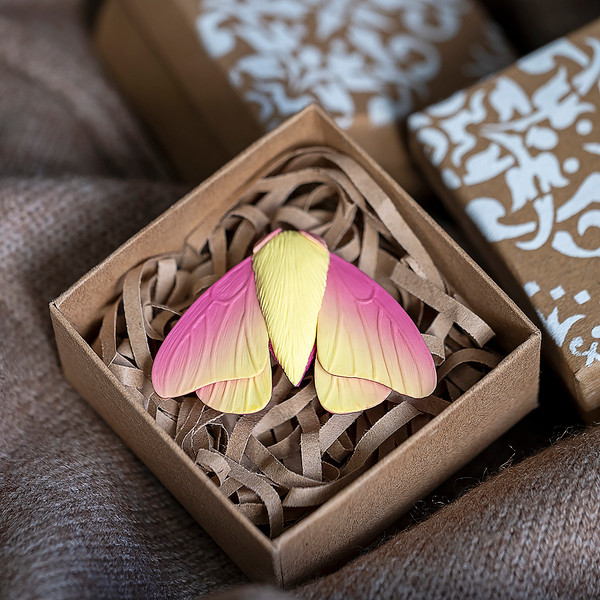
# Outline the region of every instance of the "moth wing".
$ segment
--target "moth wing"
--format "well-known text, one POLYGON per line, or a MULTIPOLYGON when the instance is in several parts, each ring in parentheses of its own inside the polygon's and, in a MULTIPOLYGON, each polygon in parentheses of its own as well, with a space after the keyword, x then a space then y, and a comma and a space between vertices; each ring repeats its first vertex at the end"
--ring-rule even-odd
POLYGON ((316 393, 323 408, 332 413, 350 413, 368 409, 382 402, 390 392, 390 388, 373 381, 359 378, 342 377, 330 374, 322 367, 319 361, 315 360, 314 372, 316 393))
MULTIPOLYGON (((317 359, 324 371, 333 376, 368 380, 412 397, 423 397, 431 394, 436 386, 437 378, 433 359, 415 324, 399 304, 380 286, 355 266, 332 254, 330 260, 327 282, 317 326, 317 359)), ((345 386, 337 385, 340 390, 345 386)))
POLYGON ((265 371, 270 364, 268 335, 265 322, 258 302, 251 258, 247 258, 223 276, 197 299, 184 314, 169 333, 160 347, 152 367, 152 382, 157 393, 163 397, 179 396, 218 382, 254 378, 265 371))
POLYGON ((268 403, 272 394, 272 378, 270 360, 258 375, 250 378, 221 381, 208 385, 197 390, 196 393, 200 400, 212 408, 221 412, 235 414, 248 414, 262 410, 268 403))

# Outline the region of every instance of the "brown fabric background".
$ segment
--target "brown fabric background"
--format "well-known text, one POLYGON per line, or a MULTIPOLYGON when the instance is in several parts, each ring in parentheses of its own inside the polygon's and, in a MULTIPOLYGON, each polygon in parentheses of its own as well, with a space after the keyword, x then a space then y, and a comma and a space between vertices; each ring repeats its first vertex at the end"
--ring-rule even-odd
POLYGON ((82 6, 74 0, 2 0, 0 8, 0 599, 28 598, 197 598, 209 592, 226 593, 225 597, 378 598, 592 598, 600 596, 598 506, 600 491, 600 430, 593 429, 554 446, 477 486, 486 476, 550 444, 571 423, 577 422, 550 373, 544 372, 543 406, 436 492, 419 504, 389 532, 388 539, 336 573, 289 593, 250 587, 231 595, 222 591, 247 579, 63 379, 57 359, 47 309, 48 302, 183 193, 181 186, 168 182, 160 158, 101 72, 84 29, 82 6), (469 488, 475 488, 439 512, 435 511, 469 488))
POLYGON ((575 30, 600 17, 600 2, 596 0, 480 0, 482 4, 504 29, 515 45, 522 53, 526 53, 575 30))

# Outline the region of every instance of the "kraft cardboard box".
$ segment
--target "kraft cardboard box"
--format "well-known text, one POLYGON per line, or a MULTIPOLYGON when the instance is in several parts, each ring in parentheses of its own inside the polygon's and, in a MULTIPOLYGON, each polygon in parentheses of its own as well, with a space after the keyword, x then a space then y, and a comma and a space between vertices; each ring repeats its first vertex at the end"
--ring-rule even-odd
POLYGON ((600 403, 600 224, 598 208, 600 184, 600 20, 567 37, 561 38, 524 58, 496 76, 410 117, 409 125, 414 156, 471 238, 482 250, 499 281, 544 330, 549 358, 568 386, 585 418, 596 419, 600 403))
MULTIPOLYGON (((251 579, 292 585, 340 564, 473 457, 537 405, 540 341, 539 331, 515 305, 440 227, 366 154, 318 108, 311 106, 260 140, 160 216, 49 305, 64 375, 251 579), (389 226, 400 223, 410 234, 413 246, 426 252, 432 263, 421 266, 412 261, 413 280, 421 280, 416 273, 433 268, 455 292, 446 318, 460 322, 464 314, 471 315, 482 331, 495 330, 494 353, 499 358, 482 374, 466 383, 464 393, 457 393, 434 418, 413 422, 411 434, 382 458, 372 460, 358 476, 314 510, 273 536, 231 501, 177 440, 169 424, 163 426, 149 405, 157 399, 150 389, 144 406, 144 361, 129 382, 121 376, 127 365, 106 364, 94 341, 109 346, 115 338, 103 339, 104 323, 124 319, 117 311, 106 317, 119 290, 130 289, 130 295, 138 294, 138 287, 128 287, 133 279, 144 280, 143 266, 154 256, 179 252, 199 226, 209 246, 218 247, 225 238, 209 237, 226 214, 261 221, 258 211, 243 201, 248 190, 284 155, 292 154, 294 162, 303 162, 305 150, 316 149, 324 156, 336 155, 339 161, 359 165, 351 172, 357 186, 371 182, 364 199, 384 215, 389 226)), ((431 282, 421 289, 423 295, 428 289, 437 303, 446 295, 431 282)), ((457 332, 447 345, 456 347, 466 335, 457 332)), ((352 239, 340 247, 339 252, 355 252, 352 239)), ((305 214, 291 206, 280 218, 305 214)), ((447 328, 446 319, 436 320, 430 329, 447 328)), ((368 270, 370 258, 360 254, 358 263, 368 270)), ((345 220, 344 211, 333 208, 334 218, 345 220)), ((389 239, 380 256, 390 257, 389 239)), ((395 263, 399 273, 411 270, 395 263)), ((277 181, 289 181, 289 177, 281 175, 277 181)), ((272 179, 264 191, 272 190, 272 179)), ((397 406, 410 407, 406 400, 397 406)), ((473 348, 466 353, 484 351, 473 348)))
POLYGON ((127 98, 153 131, 180 173, 193 184, 201 181, 253 141, 313 101, 319 104, 410 193, 419 193, 424 186, 407 158, 403 128, 405 116, 511 63, 515 56, 499 29, 474 0, 438 3, 413 0, 396 4, 374 1, 332 3, 325 0, 294 0, 286 3, 207 0, 107 0, 99 17, 94 37, 101 56, 127 98))

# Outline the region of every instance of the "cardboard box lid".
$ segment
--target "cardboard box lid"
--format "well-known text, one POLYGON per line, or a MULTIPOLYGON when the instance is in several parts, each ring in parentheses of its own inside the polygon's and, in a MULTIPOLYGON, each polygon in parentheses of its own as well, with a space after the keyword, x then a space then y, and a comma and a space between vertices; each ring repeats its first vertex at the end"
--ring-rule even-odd
POLYGON ((571 35, 556 41, 521 60, 494 77, 412 116, 409 123, 418 159, 468 229, 475 224, 493 251, 499 271, 506 270, 503 280, 554 341, 553 353, 555 362, 584 412, 600 407, 600 212, 597 204, 600 199, 600 20, 571 35))
MULTIPOLYGON (((320 104, 401 183, 415 189, 422 186, 406 156, 404 133, 399 127, 408 114, 514 61, 515 55, 500 30, 474 0, 440 4, 414 1, 392 5, 374 1, 332 3, 325 0, 251 3, 244 0, 171 0, 109 0, 100 15, 95 38, 101 53, 127 94, 158 134, 182 173, 192 181, 201 170, 180 148, 194 148, 193 139, 187 138, 185 124, 203 135, 217 155, 231 157, 264 133, 312 102, 320 104)), ((205 162, 216 160, 206 155, 205 162)))

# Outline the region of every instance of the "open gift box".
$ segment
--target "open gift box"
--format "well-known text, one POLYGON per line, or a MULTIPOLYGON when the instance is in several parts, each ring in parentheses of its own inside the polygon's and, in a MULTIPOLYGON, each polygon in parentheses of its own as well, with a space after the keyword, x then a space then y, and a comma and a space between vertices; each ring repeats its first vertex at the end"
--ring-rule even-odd
MULTIPOLYGON (((340 563, 472 458, 537 405, 540 341, 539 331, 515 305, 438 225, 365 153, 317 107, 311 106, 260 140, 123 245, 50 305, 60 359, 69 381, 251 579, 290 586, 340 563), (240 202, 248 190, 287 155, 302 163, 304 150, 313 148, 347 166, 347 173, 372 208, 365 208, 363 227, 371 217, 384 234, 385 255, 389 256, 395 236, 405 236, 418 254, 422 247, 433 263, 422 268, 411 259, 412 269, 396 265, 398 272, 407 274, 407 282, 423 281, 417 274, 434 266, 454 292, 452 298, 431 282, 422 284, 436 299, 433 304, 447 302, 449 307, 444 318, 432 320, 437 325, 472 322, 474 331, 496 331, 494 342, 498 358, 467 390, 444 404, 445 408, 412 428, 410 434, 373 460, 342 488, 329 495, 325 502, 271 536, 227 497, 189 455, 168 426, 161 427, 156 414, 152 416, 141 398, 146 381, 124 381, 120 365, 107 364, 96 351, 106 322, 119 322, 119 316, 107 318, 107 310, 125 287, 131 297, 140 289, 127 287, 134 271, 143 279, 141 266, 154 256, 180 252, 185 240, 202 238, 201 247, 220 244, 209 236, 228 213, 244 214, 261 221, 255 205, 240 202), (384 227, 396 230, 392 236, 384 227)), ((352 240, 345 246, 339 244, 337 252, 351 252, 352 240)), ((306 219, 307 212, 293 209, 286 212, 306 219)), ((344 212, 333 208, 334 220, 345 219, 344 212)), ((151 405, 157 396, 150 391, 145 400, 151 405)), ((411 406, 407 398, 401 399, 397 407, 411 406)), ((316 165, 313 172, 322 175, 327 171, 316 165)), ((461 352, 485 352, 474 347, 461 352)), ((360 254, 359 265, 370 262, 360 254)), ((239 228, 233 237, 244 237, 239 228)), ((457 340, 468 337, 457 332, 457 340)), ((482 334, 482 343, 490 338, 482 334)))

